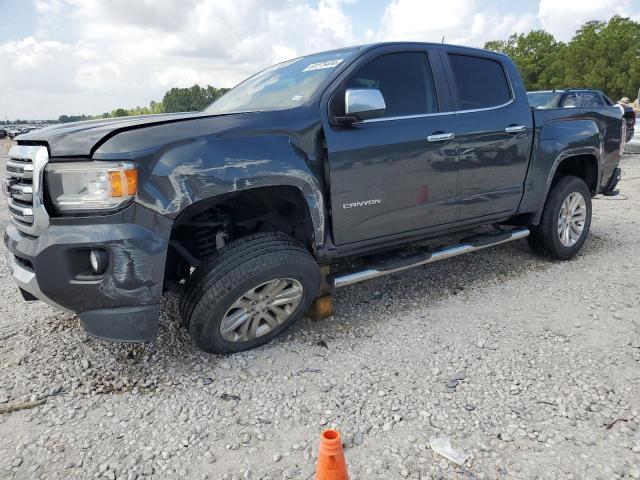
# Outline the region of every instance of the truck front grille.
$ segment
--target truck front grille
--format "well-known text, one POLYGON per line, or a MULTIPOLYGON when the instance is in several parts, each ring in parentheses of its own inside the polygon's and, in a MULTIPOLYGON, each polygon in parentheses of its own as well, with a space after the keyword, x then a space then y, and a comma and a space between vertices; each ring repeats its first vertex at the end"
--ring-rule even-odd
POLYGON ((5 194, 8 198, 8 209, 12 223, 21 231, 30 235, 38 236, 49 224, 49 217, 42 201, 43 179, 44 169, 49 159, 47 147, 39 146, 32 146, 18 145, 11 148, 9 152, 9 158, 6 165, 6 175, 3 182, 5 194))

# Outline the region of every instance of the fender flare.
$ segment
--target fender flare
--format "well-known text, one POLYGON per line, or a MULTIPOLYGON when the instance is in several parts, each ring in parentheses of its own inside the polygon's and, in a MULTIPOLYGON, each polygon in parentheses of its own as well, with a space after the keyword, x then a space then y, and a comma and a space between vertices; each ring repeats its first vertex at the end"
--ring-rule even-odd
MULTIPOLYGON (((600 159, 601 149, 590 146, 583 147, 571 148, 561 152, 555 159, 549 172, 546 182, 544 193, 544 200, 540 208, 538 208, 533 218, 533 223, 538 224, 542 215, 543 209, 557 171, 562 162, 580 156, 590 156, 595 158, 597 171, 596 172, 596 194, 602 175, 602 168, 600 159)), ((591 185, 588 189, 592 190, 591 185)))
POLYGON ((189 206, 221 195, 263 187, 287 186, 298 188, 308 207, 313 227, 314 245, 318 250, 324 243, 326 221, 324 198, 318 177, 308 168, 313 159, 307 158, 306 153, 292 144, 289 138, 282 136, 244 137, 217 138, 213 141, 201 138, 171 146, 171 148, 158 152, 153 161, 139 165, 145 170, 138 177, 145 180, 138 185, 138 203, 161 214, 175 219, 189 206))

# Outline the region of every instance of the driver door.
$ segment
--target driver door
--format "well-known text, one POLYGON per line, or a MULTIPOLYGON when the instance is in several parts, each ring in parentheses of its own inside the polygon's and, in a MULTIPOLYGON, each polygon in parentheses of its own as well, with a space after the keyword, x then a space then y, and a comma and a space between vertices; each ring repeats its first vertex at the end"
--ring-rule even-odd
POLYGON ((325 130, 330 174, 331 206, 335 244, 339 245, 406 233, 455 221, 457 213, 458 163, 459 148, 455 114, 449 109, 450 99, 447 82, 441 77, 439 58, 423 48, 419 50, 387 52, 369 58, 347 77, 333 95, 330 102, 329 112, 345 115, 344 97, 348 90, 375 89, 382 94, 387 109, 380 116, 356 122, 348 126, 332 125, 325 130))

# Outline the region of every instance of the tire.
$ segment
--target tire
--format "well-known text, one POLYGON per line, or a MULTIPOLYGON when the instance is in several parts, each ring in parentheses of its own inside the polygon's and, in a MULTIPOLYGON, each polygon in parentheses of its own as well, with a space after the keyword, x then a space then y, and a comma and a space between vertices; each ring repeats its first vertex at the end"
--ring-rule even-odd
POLYGON ((566 176, 553 183, 546 201, 539 225, 530 227, 531 233, 528 239, 531 249, 540 256, 553 259, 568 260, 574 257, 582 248, 588 236, 591 222, 592 212, 591 193, 587 185, 581 178, 573 176, 566 176), (575 212, 565 217, 577 220, 584 217, 582 228, 579 233, 573 228, 578 228, 579 222, 571 225, 560 218, 564 202, 569 200, 570 196, 578 202, 575 212), (562 232, 569 232, 570 237, 565 236, 561 238, 560 226, 565 227, 562 232), (585 207, 579 207, 583 200, 585 207))
POLYGON ((239 239, 230 243, 204 261, 187 281, 184 294, 180 303, 180 314, 191 337, 199 348, 209 353, 226 354, 252 349, 268 342, 289 327, 303 315, 317 295, 320 285, 320 270, 314 258, 301 243, 282 233, 261 233, 239 239), (230 330, 229 326, 235 323, 234 318, 241 320, 248 315, 250 319, 245 321, 236 329, 230 330), (273 305, 268 302, 282 302, 291 296, 291 303, 273 305), (279 294, 270 299, 268 294, 272 291, 279 294))

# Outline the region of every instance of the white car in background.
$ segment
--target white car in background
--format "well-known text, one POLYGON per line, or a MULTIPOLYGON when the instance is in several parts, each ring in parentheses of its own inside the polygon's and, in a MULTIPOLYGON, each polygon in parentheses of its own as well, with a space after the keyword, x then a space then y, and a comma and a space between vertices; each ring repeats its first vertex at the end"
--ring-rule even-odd
POLYGON ((625 151, 631 153, 640 153, 640 129, 636 128, 635 133, 632 139, 627 143, 625 147, 625 151))

